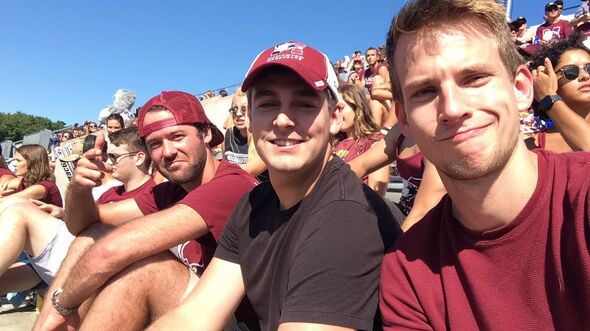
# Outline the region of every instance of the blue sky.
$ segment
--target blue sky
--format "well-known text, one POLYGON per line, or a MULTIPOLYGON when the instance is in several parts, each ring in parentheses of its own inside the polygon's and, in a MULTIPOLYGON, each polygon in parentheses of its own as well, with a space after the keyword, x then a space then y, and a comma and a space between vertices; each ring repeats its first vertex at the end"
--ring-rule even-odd
MULTIPOLYGON (((2 47, 0 47, 0 112, 12 113, 19 110, 29 114, 44 116, 71 124, 89 119, 95 120, 103 106, 111 104, 114 92, 120 88, 132 89, 137 95, 136 108, 161 90, 182 90, 195 94, 240 83, 252 59, 262 50, 283 41, 298 40, 322 50, 334 61, 358 49, 363 51, 368 47, 383 44, 391 19, 405 1, 398 0, 381 1, 323 1, 319 0, 283 1, 157 1, 153 0, 137 1, 26 1, 7 0, 2 3, 0 13, 2 47)), ((530 23, 541 23, 545 1, 533 0, 513 0, 512 16, 526 16, 530 23)), ((566 0, 566 7, 580 4, 575 0, 566 0)))

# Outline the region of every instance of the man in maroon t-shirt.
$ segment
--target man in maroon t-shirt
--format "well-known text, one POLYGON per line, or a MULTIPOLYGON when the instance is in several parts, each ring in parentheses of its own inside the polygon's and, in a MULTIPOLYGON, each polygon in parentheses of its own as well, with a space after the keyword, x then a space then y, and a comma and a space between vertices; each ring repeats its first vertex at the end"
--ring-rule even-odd
POLYGON ((66 210, 68 226, 80 231, 95 223, 116 226, 113 230, 82 253, 70 254, 64 263, 69 270, 61 270, 55 282, 51 303, 45 306, 37 324, 43 329, 54 329, 61 326, 77 326, 78 313, 85 314, 82 327, 90 329, 136 329, 141 328, 178 304, 198 279, 198 275, 210 260, 227 217, 241 196, 254 187, 256 180, 236 165, 216 160, 207 146, 216 146, 223 142, 223 135, 208 119, 200 103, 192 94, 175 91, 165 91, 149 100, 141 109, 137 121, 139 130, 157 170, 170 181, 156 186, 152 191, 135 198, 97 207, 92 203, 90 190, 101 177, 101 170, 109 170, 110 166, 101 161, 101 150, 96 148, 87 152, 79 162, 67 195, 66 210), (174 258, 169 249, 179 258, 174 258), (84 308, 77 310, 86 301, 84 308))
POLYGON ((545 5, 545 22, 538 27, 536 33, 535 39, 542 45, 546 45, 569 37, 573 32, 573 28, 568 21, 560 19, 561 11, 557 3, 550 2, 545 5))
MULTIPOLYGON (((518 113, 529 108, 533 98, 533 76, 555 74, 552 68, 543 68, 530 72, 511 41, 502 5, 490 0, 413 0, 401 9, 390 30, 387 45, 399 123, 403 132, 414 139, 427 159, 434 164, 448 193, 421 221, 408 230, 385 257, 382 268, 380 306, 385 329, 440 330, 532 330, 549 329, 568 330, 587 329, 590 324, 590 262, 588 230, 590 223, 590 157, 588 153, 556 154, 540 150, 529 151, 519 133, 518 113)), ((540 102, 551 117, 556 116, 564 104, 554 90, 540 102)))

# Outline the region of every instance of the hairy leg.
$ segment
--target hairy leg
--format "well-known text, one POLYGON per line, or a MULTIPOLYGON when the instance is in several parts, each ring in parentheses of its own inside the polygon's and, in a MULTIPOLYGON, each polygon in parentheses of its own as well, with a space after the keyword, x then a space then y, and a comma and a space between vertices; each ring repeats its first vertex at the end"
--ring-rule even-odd
POLYGON ((166 251, 133 264, 115 276, 105 285, 100 293, 96 296, 95 300, 82 323, 81 330, 111 329, 116 330, 135 330, 145 328, 150 322, 155 320, 171 309, 178 305, 189 284, 189 269, 175 258, 170 252, 166 251))
MULTIPOLYGON (((68 253, 47 292, 47 296, 50 297, 56 289, 62 286, 70 271, 79 259, 86 251, 91 246, 99 239, 111 231, 113 227, 98 223, 91 226, 86 230, 80 233, 70 246, 68 253)), ((35 323, 33 330, 38 330, 44 320, 47 316, 49 312, 53 309, 50 298, 49 300, 44 300, 40 315, 35 323)), ((86 313, 92 300, 92 298, 80 306, 78 310, 81 317, 86 313)))
POLYGON ((0 294, 5 294, 11 292, 18 292, 30 289, 38 285, 42 281, 38 274, 29 266, 26 264, 21 262, 17 262, 12 265, 0 278, 0 294))

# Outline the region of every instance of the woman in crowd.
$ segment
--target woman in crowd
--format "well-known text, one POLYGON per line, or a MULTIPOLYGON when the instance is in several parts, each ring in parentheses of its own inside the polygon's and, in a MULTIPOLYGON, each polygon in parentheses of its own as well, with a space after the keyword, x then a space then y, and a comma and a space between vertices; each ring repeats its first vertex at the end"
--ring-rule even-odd
POLYGON ((0 186, 6 182, 7 182, 15 178, 14 174, 13 172, 9 170, 8 166, 2 154, 2 149, 0 146, 0 186))
POLYGON ((118 131, 124 128, 125 128, 124 120, 122 116, 120 114, 114 113, 113 113, 106 118, 106 122, 107 132, 110 134, 114 132, 118 131))
MULTIPOLYGON (((334 154, 340 157, 346 162, 348 162, 367 150, 376 142, 382 139, 383 135, 380 132, 380 127, 371 119, 369 104, 362 88, 355 85, 346 84, 339 87, 340 98, 343 102, 343 107, 342 111, 343 121, 340 133, 337 136, 337 140, 334 151, 334 154)), ((387 165, 361 178, 363 181, 382 196, 384 196, 386 192, 389 179, 389 166, 387 165)))
POLYGON ((566 152, 574 150, 590 151, 590 72, 590 54, 583 44, 579 43, 576 35, 569 39, 556 43, 544 48, 533 58, 531 66, 534 82, 535 99, 538 103, 536 114, 538 114, 537 121, 545 124, 546 130, 532 134, 526 141, 530 149, 538 147, 557 152, 566 152), (562 100, 556 101, 551 96, 559 95, 562 100))
POLYGON ((7 196, 14 197, 34 199, 61 207, 63 206, 62 198, 54 179, 53 173, 50 168, 49 161, 45 148, 39 145, 24 145, 16 149, 15 161, 16 159, 15 169, 14 173, 16 177, 0 187, 0 196, 5 197, 7 196))

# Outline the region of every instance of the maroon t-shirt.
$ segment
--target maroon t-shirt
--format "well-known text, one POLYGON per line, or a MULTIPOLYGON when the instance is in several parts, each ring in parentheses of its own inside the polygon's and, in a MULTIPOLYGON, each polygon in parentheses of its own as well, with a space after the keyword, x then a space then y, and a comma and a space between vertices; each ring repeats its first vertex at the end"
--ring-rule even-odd
POLYGON ((399 205, 402 212, 406 215, 411 211, 418 190, 421 183, 424 171, 423 154, 419 152, 409 157, 405 158, 400 157, 401 146, 405 137, 404 135, 400 135, 396 143, 395 156, 397 169, 400 177, 402 178, 404 186, 400 198, 399 205))
POLYGON ((571 35, 574 31, 571 25, 568 21, 563 20, 559 20, 551 24, 546 22, 538 27, 536 33, 536 40, 548 42, 551 42, 565 39, 571 35))
MULTIPOLYGON (((43 180, 38 182, 33 185, 42 185, 45 189, 45 193, 44 197, 39 200, 45 203, 52 204, 59 207, 63 207, 63 202, 60 191, 55 183, 51 181, 47 180, 43 180)), ((18 192, 23 190, 32 185, 26 185, 22 180, 19 186, 16 191, 18 192)))
POLYGON ((14 176, 14 173, 8 169, 4 168, 0 168, 0 177, 5 176, 3 175, 7 175, 14 176))
MULTIPOLYGON (((339 142, 334 149, 334 154, 338 156, 342 159, 347 163, 366 151, 376 142, 384 138, 382 133, 376 133, 368 137, 363 137, 356 140, 352 138, 345 139, 339 142)), ((368 176, 366 176, 362 179, 364 183, 368 183, 368 176)))
POLYGON ((187 194, 180 186, 167 182, 157 185, 150 191, 134 198, 143 214, 150 214, 169 207, 179 203, 189 206, 199 214, 209 227, 210 232, 194 240, 181 244, 177 247, 180 260, 192 269, 197 275, 201 275, 205 268, 212 258, 222 231, 229 215, 237 204, 240 198, 254 187, 256 183, 256 179, 236 165, 221 160, 213 179, 207 183, 199 186, 187 194))
POLYGON ((556 154, 538 149, 538 182, 533 194, 525 206, 512 222, 499 228, 481 233, 476 233, 465 228, 452 215, 452 202, 448 195, 432 210, 398 240, 393 250, 386 255, 382 266, 380 306, 385 329, 486 330, 539 330, 552 329, 571 330, 586 329, 590 324, 590 240, 588 236, 590 225, 590 153, 572 153, 556 154))
POLYGON ((125 191, 125 186, 123 185, 112 187, 103 193, 96 202, 97 205, 111 203, 124 200, 129 199, 142 194, 145 192, 149 192, 156 184, 154 180, 150 177, 147 181, 135 189, 130 191, 125 191))

